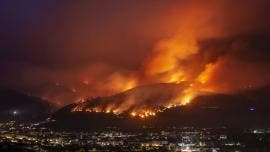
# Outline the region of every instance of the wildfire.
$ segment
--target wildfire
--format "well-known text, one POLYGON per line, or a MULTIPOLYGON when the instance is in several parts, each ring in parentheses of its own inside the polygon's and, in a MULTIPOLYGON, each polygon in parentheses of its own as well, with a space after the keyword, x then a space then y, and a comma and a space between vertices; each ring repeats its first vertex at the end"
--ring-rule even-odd
POLYGON ((182 104, 185 105, 189 103, 190 103, 192 97, 189 95, 185 95, 187 96, 184 96, 182 100, 182 104))
MULTIPOLYGON (((130 116, 135 118, 135 117, 143 119, 146 118, 156 116, 156 114, 164 111, 171 108, 176 107, 181 105, 177 105, 175 104, 173 105, 169 105, 159 109, 140 109, 134 110, 128 114, 130 115, 130 116)), ((123 113, 116 109, 112 110, 104 109, 96 107, 83 109, 83 108, 77 105, 70 111, 73 112, 81 112, 83 111, 93 113, 99 113, 110 114, 119 115, 123 113)))
MULTIPOLYGON (((155 116, 156 114, 156 112, 148 110, 146 110, 141 112, 137 115, 141 118, 146 118, 151 116, 155 116)), ((132 113, 131 114, 133 117, 132 113)), ((135 116, 136 116, 136 115, 135 114, 135 116)))
MULTIPOLYGON (((172 98, 168 103, 164 104, 162 108, 145 107, 137 104, 141 102, 139 102, 137 98, 133 98, 132 95, 130 96, 119 104, 115 104, 111 103, 89 108, 77 107, 73 108, 73 112, 79 111, 83 111, 99 113, 113 114, 118 115, 124 113, 128 113, 132 117, 137 117, 142 119, 150 117, 156 116, 157 113, 162 112, 167 109, 179 106, 183 106, 189 104, 196 96, 205 83, 209 82, 209 77, 213 71, 213 64, 209 64, 205 65, 205 69, 200 72, 197 72, 197 75, 190 76, 188 70, 181 63, 189 59, 191 56, 196 54, 199 50, 197 42, 192 35, 186 34, 180 37, 177 36, 171 39, 166 40, 162 41, 158 44, 154 53, 147 61, 144 68, 144 73, 146 80, 153 79, 158 82, 180 84, 185 81, 189 82, 191 85, 183 85, 178 94, 177 91, 172 98)), ((133 88, 141 83, 139 78, 133 77, 124 77, 123 75, 115 74, 110 77, 109 81, 108 86, 119 92, 127 90, 133 88)), ((84 80, 83 84, 88 84, 88 82, 84 80)), ((143 105, 145 103, 141 103, 143 105)))
POLYGON ((169 78, 168 82, 171 83, 175 83, 179 84, 179 83, 184 81, 184 78, 183 73, 179 72, 176 72, 172 74, 169 76, 169 78))
POLYGON ((131 112, 131 116, 135 117, 136 115, 137 117, 137 113, 135 112, 131 112))
POLYGON ((138 117, 143 119, 151 116, 155 116, 156 114, 157 113, 149 110, 145 110, 147 111, 138 112, 140 113, 135 112, 131 112, 130 115, 132 117, 138 117))
POLYGON ((136 85, 136 80, 130 80, 132 81, 128 81, 123 88, 123 90, 128 90, 134 88, 136 85))
MULTIPOLYGON (((258 83, 265 84, 264 80, 269 80, 267 72, 268 65, 260 65, 253 61, 254 67, 249 66, 249 54, 249 48, 254 49, 260 44, 253 34, 248 34, 248 39, 242 39, 245 30, 251 31, 256 30, 248 26, 247 28, 241 28, 240 33, 233 33, 237 28, 232 28, 228 30, 226 27, 233 27, 229 22, 228 26, 223 19, 228 17, 224 13, 227 8, 227 3, 221 2, 217 2, 213 0, 210 4, 203 2, 199 2, 183 3, 183 7, 173 6, 165 16, 162 15, 160 19, 167 18, 162 26, 167 26, 171 28, 162 27, 160 31, 149 30, 155 35, 147 36, 139 40, 142 47, 148 45, 158 38, 162 38, 155 42, 153 48, 144 52, 145 48, 139 51, 138 58, 129 62, 130 57, 122 60, 113 57, 120 57, 126 55, 119 52, 111 58, 103 58, 110 60, 98 62, 94 60, 89 63, 89 67, 82 66, 74 71, 77 75, 71 75, 63 72, 64 77, 53 81, 52 87, 58 88, 49 90, 47 94, 48 100, 61 101, 63 106, 63 101, 77 101, 76 103, 80 104, 87 101, 82 99, 88 97, 99 97, 115 95, 139 86, 168 83, 182 84, 186 83, 192 85, 184 87, 168 95, 170 99, 161 97, 163 102, 156 102, 158 97, 144 100, 142 98, 148 95, 148 90, 142 90, 146 93, 125 94, 120 100, 110 100, 111 103, 101 102, 90 108, 77 106, 71 111, 103 112, 109 114, 117 114, 126 113, 133 117, 138 117, 145 118, 150 116, 154 116, 164 109, 155 109, 150 106, 160 106, 166 109, 189 104, 199 93, 209 91, 223 93, 229 91, 241 89, 243 85, 250 84, 254 86, 258 83), (61 100, 55 97, 56 91, 60 91, 61 100), (138 63, 144 55, 150 55, 140 63, 138 63), (118 64, 119 61, 127 62, 125 66, 118 64), (225 76, 226 74, 226 81, 223 80, 225 76), (256 43, 252 44, 255 39, 256 43)), ((109 47, 112 51, 118 47, 112 43, 109 47)), ((50 75, 48 80, 55 78, 54 71, 50 75)), ((238 18, 232 18, 239 23, 238 18)), ((163 92, 170 92, 164 88, 163 92)), ((260 53, 258 53, 256 57, 260 57, 260 53)), ((37 89, 38 91, 44 89, 37 89)))
POLYGON ((145 69, 146 75, 151 76, 158 74, 166 73, 170 73, 169 77, 173 76, 171 75, 176 75, 176 76, 179 80, 180 76, 179 73, 175 72, 180 72, 176 69, 179 68, 179 60, 183 60, 198 52, 198 48, 197 43, 193 37, 189 34, 185 33, 185 34, 161 41, 157 44, 152 56, 146 61, 145 69))
POLYGON ((204 84, 208 82, 210 77, 213 72, 214 65, 210 63, 211 64, 207 64, 205 67, 205 70, 198 76, 197 81, 198 81, 202 84, 204 84))
POLYGON ((104 85, 105 89, 108 89, 110 92, 117 93, 125 91, 135 87, 135 86, 139 84, 137 84, 137 79, 135 77, 131 76, 126 77, 123 75, 116 73, 118 74, 114 74, 109 77, 107 81, 104 85))
MULTIPOLYGON (((104 88, 117 92, 121 92, 135 87, 138 85, 153 83, 173 83, 177 84, 186 83, 190 83, 190 86, 185 86, 175 93, 171 99, 162 104, 162 108, 144 107, 145 103, 132 98, 132 95, 120 103, 117 101, 110 101, 115 102, 118 104, 106 104, 99 107, 94 107, 86 110, 81 107, 75 107, 72 111, 78 111, 101 112, 114 114, 119 115, 117 114, 127 113, 132 117, 138 117, 143 119, 149 117, 154 116, 158 113, 171 108, 179 106, 183 106, 189 104, 205 86, 210 80, 210 77, 214 71, 214 63, 203 63, 204 69, 201 68, 201 60, 196 60, 195 56, 199 54, 201 50, 198 39, 198 33, 195 29, 194 25, 198 20, 197 16, 201 16, 201 13, 191 12, 192 15, 188 14, 188 17, 191 17, 191 20, 183 20, 184 24, 180 26, 178 31, 172 37, 161 40, 155 45, 152 53, 145 61, 142 68, 142 71, 136 71, 137 75, 132 74, 127 76, 117 73, 110 75, 104 88)), ((88 84, 85 80, 83 83, 88 84)), ((207 10, 205 14, 209 14, 207 10)), ((182 19, 186 19, 185 15, 182 19)), ((147 93, 141 93, 144 95, 147 93)))

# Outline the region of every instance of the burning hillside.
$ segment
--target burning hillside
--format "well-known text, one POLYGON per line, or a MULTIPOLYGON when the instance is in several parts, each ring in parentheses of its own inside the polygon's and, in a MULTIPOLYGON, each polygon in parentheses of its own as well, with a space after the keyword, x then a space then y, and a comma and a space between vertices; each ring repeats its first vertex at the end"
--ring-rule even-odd
MULTIPOLYGON (((123 111, 136 111, 149 104, 147 99, 138 99, 138 95, 144 97, 143 93, 131 95, 127 98, 123 97, 118 101, 104 101, 107 96, 113 97, 117 94, 141 86, 164 83, 173 83, 183 85, 183 81, 189 83, 174 94, 173 99, 166 101, 163 106, 168 106, 176 104, 186 104, 200 92, 233 93, 247 89, 260 87, 270 83, 269 58, 270 40, 268 14, 270 4, 268 0, 218 0, 207 0, 203 1, 189 0, 171 1, 144 1, 132 3, 126 1, 122 3, 94 1, 67 3, 63 9, 51 8, 55 11, 42 10, 36 18, 41 19, 39 26, 31 27, 37 24, 18 25, 20 27, 29 27, 29 29, 16 31, 16 28, 7 31, 15 31, 7 37, 7 46, 3 47, 3 54, 0 66, 2 75, 0 81, 1 86, 18 89, 35 95, 52 102, 60 107, 70 103, 76 103, 88 98, 101 96, 105 98, 92 100, 94 104, 100 102, 94 111, 105 111, 119 113, 123 111), (54 15, 48 14, 47 18, 42 15, 52 11, 54 15), (95 10, 99 4, 102 11, 95 10), (74 16, 78 17, 75 21, 74 16)), ((165 87, 157 94, 170 94, 165 87)), ((159 102, 151 105, 158 106, 159 102)), ((10 8, 4 10, 18 10, 10 8)), ((154 114, 151 110, 148 114, 154 114)))
MULTIPOLYGON (((270 103, 268 102, 270 98, 270 86, 258 89, 251 90, 232 95, 226 94, 202 94, 193 99, 191 103, 185 106, 170 107, 170 108, 161 107, 158 109, 163 109, 162 111, 155 113, 155 116, 150 116, 150 112, 148 117, 144 116, 144 117, 139 116, 135 117, 126 110, 119 114, 107 113, 103 111, 93 112, 88 112, 83 110, 92 107, 91 103, 102 101, 112 101, 115 96, 86 101, 85 103, 77 104, 71 104, 57 111, 52 115, 52 119, 57 120, 48 124, 48 125, 59 129, 66 129, 93 130, 95 131, 100 129, 113 128, 131 129, 145 127, 158 127, 165 128, 174 126, 175 127, 197 126, 206 127, 218 127, 222 126, 237 127, 256 127, 261 126, 270 127, 269 115, 270 103), (82 111, 74 111, 74 107, 83 106, 82 111)), ((127 95, 135 90, 146 90, 160 87, 163 88, 175 88, 180 87, 180 91, 182 86, 178 86, 174 84, 156 84, 158 85, 146 86, 142 86, 141 88, 137 88, 115 95, 119 97, 127 95)), ((156 94, 158 98, 161 96, 156 94)), ((154 108, 151 105, 150 108, 154 108)))
POLYGON ((71 110, 74 112, 78 111, 95 112, 112 113, 117 115, 123 113, 128 113, 132 116, 138 116, 142 118, 156 115, 157 112, 160 112, 168 108, 186 104, 194 97, 193 94, 186 93, 186 89, 190 84, 182 82, 181 84, 169 83, 155 84, 137 87, 115 95, 107 97, 102 97, 91 99, 78 104, 71 110))

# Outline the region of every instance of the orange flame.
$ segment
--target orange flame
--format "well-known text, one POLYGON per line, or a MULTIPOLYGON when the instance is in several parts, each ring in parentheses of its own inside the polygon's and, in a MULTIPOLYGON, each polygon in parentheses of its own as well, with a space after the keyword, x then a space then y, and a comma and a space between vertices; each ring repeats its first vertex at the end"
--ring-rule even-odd
MULTIPOLYGON (((159 109, 140 107, 133 107, 136 102, 131 98, 125 99, 127 100, 116 106, 112 104, 99 110, 106 113, 120 114, 124 112, 128 112, 133 117, 145 118, 151 116, 155 116, 157 113, 176 106, 185 105, 191 102, 200 92, 200 91, 205 89, 215 69, 215 65, 212 63, 205 63, 201 65, 199 61, 190 60, 195 56, 199 54, 200 49, 198 40, 205 35, 215 35, 215 33, 220 33, 207 26, 203 31, 200 26, 203 25, 211 18, 213 13, 209 7, 203 3, 199 3, 189 11, 181 17, 183 21, 175 35, 170 38, 164 39, 158 42, 155 46, 153 52, 145 61, 142 70, 135 72, 140 76, 125 76, 118 73, 110 75, 105 84, 102 84, 103 87, 115 93, 127 90, 137 86, 138 85, 153 83, 180 83, 184 81, 192 84, 179 92, 179 93, 175 98, 164 105, 165 109, 159 109), (201 66, 205 68, 201 70, 201 66), (192 63, 197 62, 197 65, 192 63)), ((83 109, 79 107, 74 109, 74 111, 79 111, 83 109)), ((98 110, 90 110, 96 112, 98 110)))

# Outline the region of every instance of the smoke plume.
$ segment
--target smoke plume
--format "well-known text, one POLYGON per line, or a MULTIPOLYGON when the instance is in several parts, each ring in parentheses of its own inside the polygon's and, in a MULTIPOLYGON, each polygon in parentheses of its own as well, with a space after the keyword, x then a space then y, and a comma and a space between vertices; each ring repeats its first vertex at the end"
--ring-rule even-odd
MULTIPOLYGON (((1 25, 2 40, 1 45, 2 51, 0 55, 1 63, 1 86, 20 90, 40 96, 51 101, 59 106, 74 102, 79 102, 89 97, 108 96, 131 89, 137 86, 158 83, 189 83, 173 100, 180 104, 185 104, 201 92, 220 92, 232 93, 246 89, 254 88, 270 84, 270 74, 268 68, 270 64, 269 44, 270 36, 270 23, 268 17, 270 6, 269 0, 210 0, 202 1, 190 0, 168 1, 154 1, 140 2, 136 1, 128 2, 120 0, 116 2, 95 1, 87 2, 69 2, 65 4, 60 4, 56 2, 45 2, 41 4, 31 2, 33 9, 23 8, 26 6, 9 3, 1 6, 7 8, 2 13, 1 18, 6 23, 1 25), (15 14, 6 19, 7 14, 15 14), (50 6, 54 6, 50 11, 50 6), (27 19, 22 21, 23 17, 27 19)), ((131 98, 118 106, 125 107, 132 107, 137 102, 131 98)))

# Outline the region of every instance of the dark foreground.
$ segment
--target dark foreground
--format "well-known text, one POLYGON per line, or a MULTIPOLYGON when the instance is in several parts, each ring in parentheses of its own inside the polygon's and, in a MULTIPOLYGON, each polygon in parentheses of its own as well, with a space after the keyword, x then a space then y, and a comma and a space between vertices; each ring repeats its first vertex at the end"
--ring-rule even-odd
POLYGON ((195 152, 227 152, 236 151, 243 152, 270 151, 270 129, 261 129, 257 128, 249 129, 239 129, 223 127, 215 128, 201 128, 187 127, 177 128, 173 127, 167 128, 146 128, 146 127, 136 130, 131 131, 125 130, 125 131, 114 128, 108 128, 104 131, 92 132, 81 132, 54 131, 47 128, 40 128, 39 123, 31 124, 20 124, 13 122, 0 123, 0 151, 172 151, 195 152))

